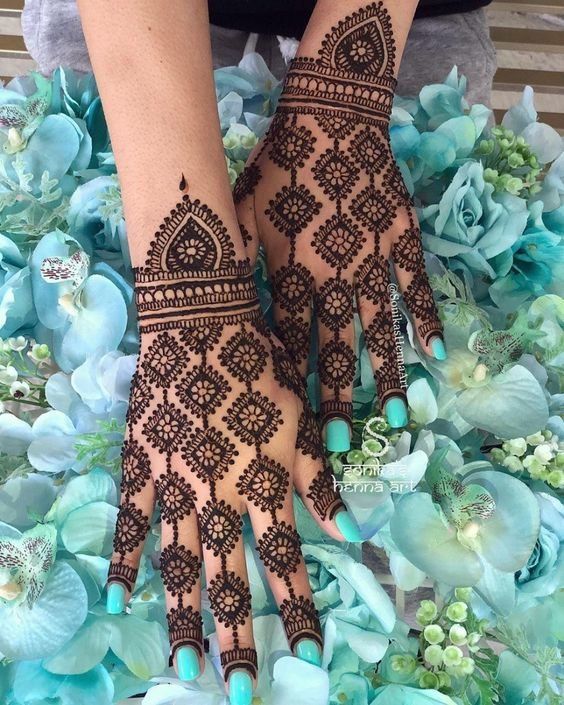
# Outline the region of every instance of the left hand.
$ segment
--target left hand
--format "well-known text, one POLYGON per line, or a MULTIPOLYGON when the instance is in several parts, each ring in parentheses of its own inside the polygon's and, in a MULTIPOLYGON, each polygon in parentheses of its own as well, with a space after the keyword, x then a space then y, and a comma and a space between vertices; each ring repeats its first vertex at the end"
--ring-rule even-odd
POLYGON ((394 308, 395 288, 391 278, 390 260, 423 351, 443 360, 445 353, 441 326, 426 273, 416 214, 391 150, 388 129, 394 89, 394 43, 389 15, 384 7, 374 3, 342 20, 324 39, 315 58, 295 58, 290 66, 277 111, 264 142, 235 185, 235 199, 243 232, 263 243, 273 287, 276 332, 304 374, 307 368, 312 306, 316 309, 319 340, 318 367, 321 385, 321 419, 327 426, 327 449, 345 451, 349 446, 348 427, 352 414, 352 387, 355 370, 353 304, 355 297, 376 379, 380 404, 394 428, 407 424, 405 377, 394 308))

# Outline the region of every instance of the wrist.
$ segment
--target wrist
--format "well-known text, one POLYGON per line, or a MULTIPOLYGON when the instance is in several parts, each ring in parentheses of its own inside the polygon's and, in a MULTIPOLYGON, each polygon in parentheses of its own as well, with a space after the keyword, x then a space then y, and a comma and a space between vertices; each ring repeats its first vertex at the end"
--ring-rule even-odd
POLYGON ((221 221, 208 207, 185 195, 165 219, 150 244, 149 253, 143 266, 134 268, 136 302, 140 330, 146 332, 175 328, 185 328, 215 321, 222 324, 255 316, 260 310, 253 273, 248 259, 238 258, 231 236, 221 221))

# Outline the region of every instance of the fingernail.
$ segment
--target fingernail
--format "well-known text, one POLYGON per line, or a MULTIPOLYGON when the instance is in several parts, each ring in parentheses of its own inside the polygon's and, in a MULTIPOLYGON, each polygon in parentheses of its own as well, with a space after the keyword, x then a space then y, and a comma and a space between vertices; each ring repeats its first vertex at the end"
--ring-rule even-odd
POLYGON ((111 583, 107 589, 107 596, 106 609, 107 613, 113 615, 122 613, 125 606, 125 590, 124 586, 118 583, 111 583))
POLYGON ((244 671, 235 671, 229 678, 229 696, 231 705, 251 705, 253 694, 252 680, 249 674, 244 671))
POLYGON ((403 398, 397 397, 393 397, 386 402, 385 407, 385 412, 388 422, 392 428, 399 428, 404 426, 408 423, 407 408, 403 398))
POLYGON ((183 646, 178 649, 176 653, 176 658, 177 670, 179 678, 184 681, 190 681, 198 677, 200 672, 198 656, 194 648, 186 646, 183 646))
POLYGON ((363 538, 361 534, 358 526, 348 511, 345 510, 338 513, 335 518, 335 524, 345 539, 350 542, 362 542, 363 538))
POLYGON ((431 348, 433 356, 438 360, 445 360, 447 356, 446 351, 443 340, 437 337, 432 339, 431 344, 431 348))
POLYGON ((326 447, 329 452, 345 452, 350 450, 350 436, 349 425, 344 419, 336 418, 329 421, 326 426, 326 447))
POLYGON ((318 644, 314 641, 310 639, 303 639, 296 645, 296 656, 302 660, 317 666, 321 666, 321 652, 318 644))

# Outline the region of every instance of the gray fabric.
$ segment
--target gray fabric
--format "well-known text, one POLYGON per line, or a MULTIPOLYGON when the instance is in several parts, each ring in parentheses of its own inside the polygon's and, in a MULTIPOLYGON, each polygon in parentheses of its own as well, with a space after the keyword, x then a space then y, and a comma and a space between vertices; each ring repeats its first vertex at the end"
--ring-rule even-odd
MULTIPOLYGON (((399 74, 398 93, 405 96, 415 96, 423 85, 442 81, 455 63, 468 79, 468 98, 470 102, 490 103, 492 82, 496 67, 495 52, 489 34, 484 10, 419 19, 414 22, 410 32, 399 74)), ((22 20, 24 39, 29 52, 45 74, 60 65, 83 71, 91 70, 75 0, 26 0, 22 20)), ((249 36, 246 32, 211 26, 214 67, 237 64, 240 59, 249 36)), ((274 75, 281 78, 286 68, 275 37, 263 35, 258 39, 257 50, 262 54, 274 75)))

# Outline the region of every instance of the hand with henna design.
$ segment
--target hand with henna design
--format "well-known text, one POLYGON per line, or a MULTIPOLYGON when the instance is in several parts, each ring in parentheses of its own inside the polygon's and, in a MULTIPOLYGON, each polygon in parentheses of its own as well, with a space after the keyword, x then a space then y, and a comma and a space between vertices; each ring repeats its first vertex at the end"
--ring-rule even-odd
POLYGON ((203 640, 200 601, 202 556, 206 567, 207 590, 221 648, 221 661, 234 703, 250 702, 253 681, 257 676, 257 659, 253 641, 251 603, 242 536, 242 516, 249 514, 269 582, 279 605, 290 648, 300 657, 320 665, 321 634, 294 521, 292 497, 294 487, 321 526, 336 538, 361 539, 333 485, 314 418, 306 399, 302 378, 284 349, 267 328, 260 309, 249 260, 237 258, 235 243, 223 224, 209 208, 185 194, 163 222, 149 248, 144 266, 135 268, 136 296, 142 345, 131 392, 123 457, 122 493, 108 583, 108 611, 121 613, 127 596, 133 592, 140 556, 157 497, 161 512, 162 539, 160 565, 165 590, 172 655, 181 678, 194 679, 202 670, 203 640))
MULTIPOLYGON (((321 386, 321 419, 326 425, 327 449, 338 452, 349 449, 349 425, 352 414, 352 384, 355 372, 353 305, 355 298, 375 374, 380 404, 393 428, 407 424, 405 375, 394 324, 395 286, 392 282, 390 262, 423 350, 441 360, 445 357, 441 326, 425 270, 417 217, 390 148, 388 128, 395 86, 396 46, 393 21, 383 2, 371 2, 339 20, 321 40, 304 39, 297 58, 290 64, 277 111, 266 138, 234 186, 239 220, 248 240, 256 246, 259 238, 264 245, 274 293, 276 332, 297 364, 305 373, 309 348, 312 307, 316 310, 319 342, 318 368, 321 386), (305 41, 308 50, 317 49, 313 59, 303 55, 305 41)), ((320 14, 311 18, 318 28, 323 23, 320 14)))

